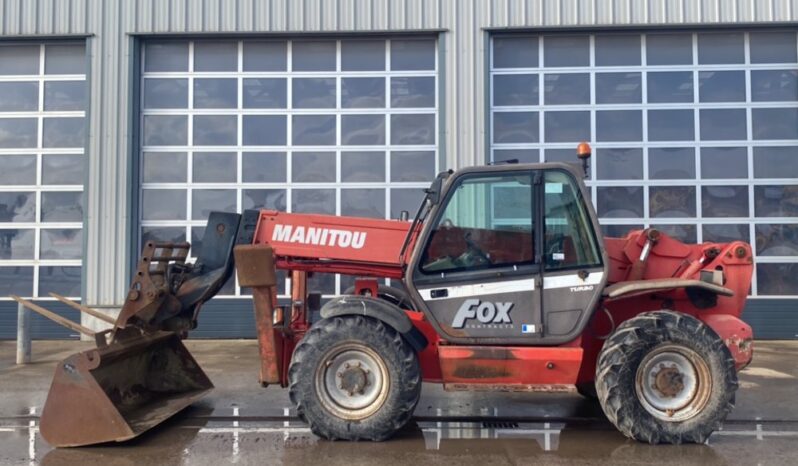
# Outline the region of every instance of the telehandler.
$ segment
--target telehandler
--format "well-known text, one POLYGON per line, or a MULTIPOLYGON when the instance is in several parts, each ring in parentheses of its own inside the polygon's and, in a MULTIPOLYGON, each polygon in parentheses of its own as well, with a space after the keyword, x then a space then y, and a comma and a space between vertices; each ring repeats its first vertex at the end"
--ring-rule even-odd
MULTIPOLYGON (((213 385, 180 341, 196 326, 199 310, 237 271, 239 285, 252 292, 261 361, 259 382, 287 387, 297 412, 315 434, 325 439, 387 440, 411 419, 424 382, 442 383, 446 390, 578 392, 598 399, 608 419, 627 437, 650 443, 704 442, 721 424, 734 405, 738 371, 750 363, 753 352, 751 327, 740 319, 749 290, 753 266, 752 248, 744 242, 685 244, 652 228, 630 232, 623 238, 603 238, 578 165, 560 163, 508 164, 444 171, 432 182, 412 222, 282 212, 267 210, 211 214, 197 261, 187 263, 189 244, 147 243, 122 310, 109 331, 96 333, 69 321, 60 323, 95 337, 98 348, 73 355, 59 363, 41 419, 41 433, 54 446, 74 446, 127 440, 160 423, 206 393, 213 385), (321 305, 320 295, 308 291, 308 276, 317 272, 357 276, 354 289, 321 305), (291 298, 288 304, 279 302, 276 269, 289 271, 291 298)), ((583 142, 577 151, 585 170, 591 149, 583 142)), ((63 318, 20 298, 28 307, 63 322, 63 318)), ((86 313, 97 311, 55 296, 86 313)))

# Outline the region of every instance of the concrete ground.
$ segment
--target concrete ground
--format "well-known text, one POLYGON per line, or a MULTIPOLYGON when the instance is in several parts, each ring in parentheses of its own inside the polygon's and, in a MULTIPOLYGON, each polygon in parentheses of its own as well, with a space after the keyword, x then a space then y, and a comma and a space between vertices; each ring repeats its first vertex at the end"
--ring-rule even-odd
POLYGON ((465 465, 502 464, 618 464, 698 464, 705 466, 720 464, 798 464, 798 408, 795 404, 798 372, 798 342, 757 342, 754 363, 741 374, 736 407, 722 430, 712 436, 707 445, 650 446, 626 439, 607 422, 596 403, 571 394, 445 393, 437 385, 426 385, 412 424, 391 441, 380 443, 319 441, 293 413, 285 389, 260 387, 257 383, 258 357, 255 341, 189 341, 187 345, 217 388, 207 397, 160 426, 128 443, 76 449, 52 449, 38 434, 38 419, 56 362, 71 353, 92 345, 78 342, 38 341, 33 343, 33 364, 16 367, 14 342, 0 342, 0 464, 91 465, 251 464, 326 465, 452 464, 465 465))

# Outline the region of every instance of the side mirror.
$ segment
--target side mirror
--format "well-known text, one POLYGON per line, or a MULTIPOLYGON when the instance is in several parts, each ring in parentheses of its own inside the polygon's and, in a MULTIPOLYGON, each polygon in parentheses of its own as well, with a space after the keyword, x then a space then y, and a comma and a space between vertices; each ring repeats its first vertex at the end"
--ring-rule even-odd
POLYGON ((425 190, 427 198, 432 205, 437 205, 440 201, 441 194, 442 190, 443 181, 451 174, 451 171, 445 171, 438 174, 434 181, 431 183, 430 187, 425 190))

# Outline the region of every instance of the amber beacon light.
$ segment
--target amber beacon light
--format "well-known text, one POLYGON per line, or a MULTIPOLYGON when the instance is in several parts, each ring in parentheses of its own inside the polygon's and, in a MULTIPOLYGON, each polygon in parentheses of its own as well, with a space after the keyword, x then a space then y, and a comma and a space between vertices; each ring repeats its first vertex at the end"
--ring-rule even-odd
POLYGON ((577 147, 577 157, 581 160, 584 173, 585 177, 588 177, 588 169, 589 167, 588 162, 591 156, 592 152, 591 146, 586 142, 580 142, 577 147))

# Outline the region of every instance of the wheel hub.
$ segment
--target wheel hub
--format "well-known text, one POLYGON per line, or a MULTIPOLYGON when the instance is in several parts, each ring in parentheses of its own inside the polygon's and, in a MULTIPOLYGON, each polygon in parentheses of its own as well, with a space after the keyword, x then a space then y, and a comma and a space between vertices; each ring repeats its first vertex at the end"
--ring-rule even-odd
POLYGON ((662 365, 659 371, 654 376, 655 381, 654 386, 663 396, 673 398, 677 396, 684 388, 684 375, 675 366, 671 367, 665 367, 662 365))
POLYGON ((337 377, 340 379, 339 388, 347 393, 351 397, 357 394, 361 395, 365 394, 365 390, 370 383, 369 378, 370 370, 366 369, 363 369, 362 363, 358 361, 355 366, 345 367, 343 371, 337 373, 337 377))
POLYGON ((643 359, 638 367, 636 378, 636 394, 643 408, 658 419, 674 422, 683 421, 697 415, 707 404, 711 390, 712 383, 709 369, 705 361, 693 350, 682 345, 665 344, 651 350, 643 359))
POLYGON ((390 386, 387 368, 382 358, 372 349, 364 345, 353 343, 334 348, 324 355, 316 372, 316 389, 322 404, 330 412, 340 418, 354 420, 363 419, 375 413, 385 403, 390 386))

